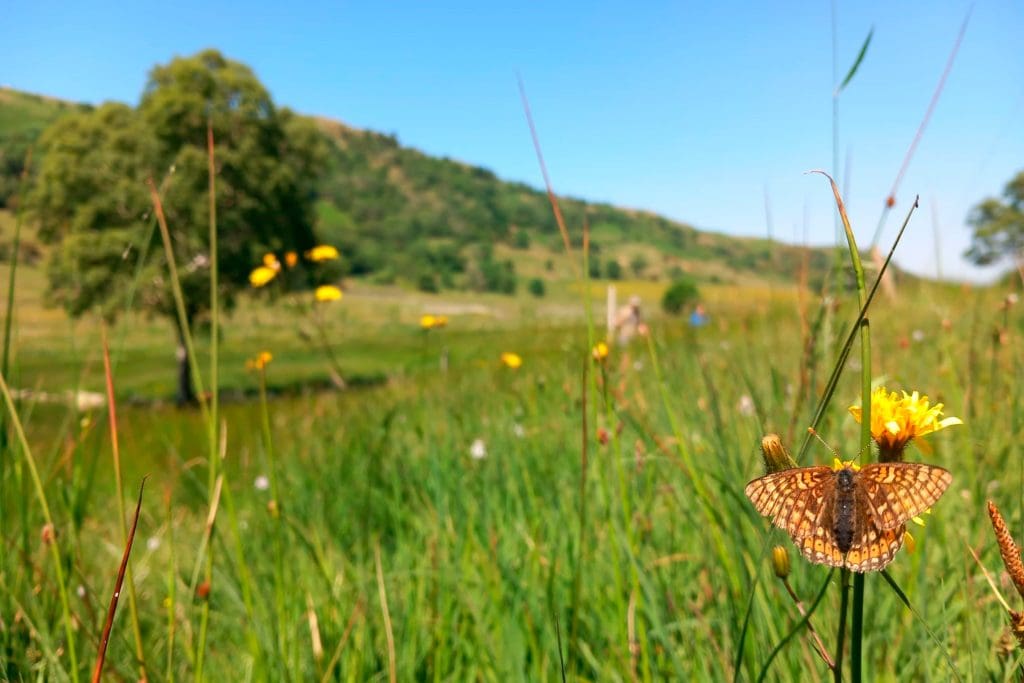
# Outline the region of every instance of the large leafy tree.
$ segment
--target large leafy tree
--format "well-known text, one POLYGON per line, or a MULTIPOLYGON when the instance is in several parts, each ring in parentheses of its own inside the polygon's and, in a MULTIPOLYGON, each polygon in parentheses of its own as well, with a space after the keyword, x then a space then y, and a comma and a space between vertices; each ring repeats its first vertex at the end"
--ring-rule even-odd
POLYGON ((984 265, 995 263, 1007 258, 1020 259, 1024 254, 1024 171, 1020 171, 1004 188, 1002 200, 989 197, 973 208, 967 219, 973 230, 971 245, 965 254, 968 259, 977 264, 984 265))
POLYGON ((269 94, 249 68, 209 49, 192 57, 180 58, 152 69, 138 108, 113 103, 59 119, 41 138, 42 164, 29 202, 39 221, 41 237, 55 244, 49 270, 50 295, 74 316, 95 310, 112 319, 128 305, 172 319, 177 332, 179 367, 179 401, 193 399, 189 368, 181 346, 184 331, 178 323, 163 250, 154 244, 152 206, 145 180, 152 178, 163 187, 162 196, 190 326, 205 318, 210 300, 209 185, 207 131, 210 126, 215 142, 219 296, 229 308, 252 268, 266 251, 303 250, 314 245, 313 208, 317 178, 326 158, 326 142, 312 122, 274 105, 269 94))

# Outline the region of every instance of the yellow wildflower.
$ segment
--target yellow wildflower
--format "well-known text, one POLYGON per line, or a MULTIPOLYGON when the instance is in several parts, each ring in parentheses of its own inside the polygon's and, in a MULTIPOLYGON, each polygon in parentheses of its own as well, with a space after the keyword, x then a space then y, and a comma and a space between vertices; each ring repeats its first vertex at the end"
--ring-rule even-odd
POLYGON ((281 269, 281 265, 277 258, 275 254, 271 253, 265 253, 262 260, 264 266, 271 269, 275 271, 279 271, 281 269))
MULTIPOLYGON (((926 396, 922 396, 916 391, 910 394, 901 391, 902 396, 894 392, 888 392, 883 386, 872 391, 871 402, 871 433, 879 448, 881 461, 897 461, 902 459, 902 454, 906 446, 911 440, 954 425, 963 424, 958 417, 941 418, 944 405, 939 403, 932 406, 926 396)), ((862 412, 860 406, 850 406, 849 411, 857 421, 861 421, 862 412)))
POLYGON ((331 285, 324 285, 319 287, 315 291, 315 297, 316 301, 323 302, 336 301, 341 299, 343 295, 341 290, 337 286, 331 285))
POLYGON ((500 360, 505 366, 512 369, 516 369, 522 366, 522 358, 517 354, 510 352, 501 353, 500 360))
POLYGON ((292 268, 296 266, 298 261, 298 254, 294 251, 288 251, 285 255, 285 263, 288 268, 292 268))
POLYGON ((840 470, 848 468, 852 469, 855 472, 859 471, 861 467, 853 461, 841 461, 837 458, 834 458, 832 467, 834 471, 838 472, 840 470))
POLYGON ((262 287, 274 279, 277 273, 275 269, 265 266, 259 266, 252 271, 249 276, 250 284, 254 287, 262 287))
POLYGON ((339 252, 334 246, 328 245, 319 245, 310 250, 306 251, 305 255, 308 260, 315 262, 319 262, 337 259, 339 256, 339 252))
POLYGON ((262 351, 254 357, 246 360, 246 368, 250 370, 262 370, 274 359, 270 351, 262 351))
POLYGON ((592 355, 595 360, 599 361, 603 361, 609 356, 609 348, 606 342, 600 341, 592 348, 592 355))
POLYGON ((439 315, 426 314, 420 317, 420 326, 425 330, 444 327, 448 324, 448 320, 447 316, 439 315))

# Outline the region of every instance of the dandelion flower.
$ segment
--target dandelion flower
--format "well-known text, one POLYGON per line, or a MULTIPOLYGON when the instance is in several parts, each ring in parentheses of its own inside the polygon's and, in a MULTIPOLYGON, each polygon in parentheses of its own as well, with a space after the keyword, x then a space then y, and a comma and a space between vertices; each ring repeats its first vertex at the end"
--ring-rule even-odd
POLYGON ((274 279, 278 271, 264 265, 256 268, 250 273, 249 278, 250 283, 252 286, 257 288, 262 287, 274 279))
MULTIPOLYGON (((942 417, 943 404, 939 403, 932 406, 926 396, 922 396, 916 391, 910 394, 901 391, 901 396, 895 392, 889 392, 882 386, 871 392, 871 435, 879 447, 881 461, 901 461, 904 449, 911 440, 954 425, 963 424, 958 417, 942 417)), ((848 409, 857 422, 861 421, 862 412, 860 406, 852 406, 848 409)))
POLYGON ((594 359, 600 362, 605 360, 609 354, 609 347, 603 340, 594 346, 592 350, 592 355, 594 359))
POLYGON ((511 369, 516 369, 522 366, 523 360, 519 355, 512 352, 506 352, 501 354, 500 359, 505 366, 511 369))
POLYGON ((273 360, 273 356, 271 352, 267 351, 262 351, 254 357, 246 360, 246 368, 252 370, 262 370, 273 360))
POLYGON ((281 265, 275 254, 271 253, 265 253, 262 260, 264 266, 271 269, 275 271, 280 271, 281 265))
POLYGON ((294 251, 288 251, 285 255, 285 263, 288 268, 293 268, 297 265, 298 261, 298 254, 294 251))
POLYGON ((476 438, 472 443, 470 447, 470 454, 473 459, 479 460, 485 458, 487 454, 486 444, 482 438, 476 438))
POLYGON ((319 245, 305 252, 305 255, 308 260, 315 262, 319 262, 333 260, 339 258, 339 252, 334 246, 328 245, 319 245))
POLYGON ((426 314, 420 317, 420 325, 422 329, 426 330, 445 327, 448 322, 447 316, 439 315, 426 314))
POLYGON ((323 302, 336 301, 341 299, 343 295, 341 290, 337 286, 331 285, 324 285, 317 288, 314 294, 316 301, 323 302))

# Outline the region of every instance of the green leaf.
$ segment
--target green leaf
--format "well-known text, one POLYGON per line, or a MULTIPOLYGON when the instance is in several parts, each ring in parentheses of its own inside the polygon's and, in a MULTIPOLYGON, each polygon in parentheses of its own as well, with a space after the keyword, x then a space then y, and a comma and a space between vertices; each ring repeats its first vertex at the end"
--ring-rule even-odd
POLYGON ((842 82, 835 91, 836 96, 845 89, 856 73, 864 58, 873 36, 873 26, 867 36, 853 64, 842 82))

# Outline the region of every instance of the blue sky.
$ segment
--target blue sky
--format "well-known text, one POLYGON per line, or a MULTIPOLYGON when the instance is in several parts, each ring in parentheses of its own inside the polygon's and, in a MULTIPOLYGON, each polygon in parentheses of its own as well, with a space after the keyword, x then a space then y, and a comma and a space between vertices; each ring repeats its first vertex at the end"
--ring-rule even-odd
MULTIPOLYGON (((556 192, 662 213, 702 228, 739 235, 766 236, 766 203, 770 206, 772 233, 781 240, 822 244, 835 241, 834 206, 825 180, 804 171, 832 168, 832 16, 830 2, 607 3, 364 2, 124 3, 101 1, 8 3, 0 30, 0 84, 74 100, 137 102, 150 67, 211 46, 252 67, 280 105, 397 135, 401 143, 490 168, 503 178, 542 184, 515 82, 518 73, 524 80, 556 192)), ((897 254, 897 262, 918 273, 976 280, 991 279, 995 271, 973 269, 960 257, 969 242, 968 209, 985 196, 995 195, 1024 164, 1024 4, 996 0, 978 2, 944 92, 902 183, 881 242, 890 242, 915 193, 922 203, 897 254)), ((840 167, 854 227, 862 246, 871 240, 887 195, 934 90, 969 6, 967 2, 889 2, 836 2, 839 76, 844 75, 871 27, 875 36, 859 73, 839 98, 840 167)))

